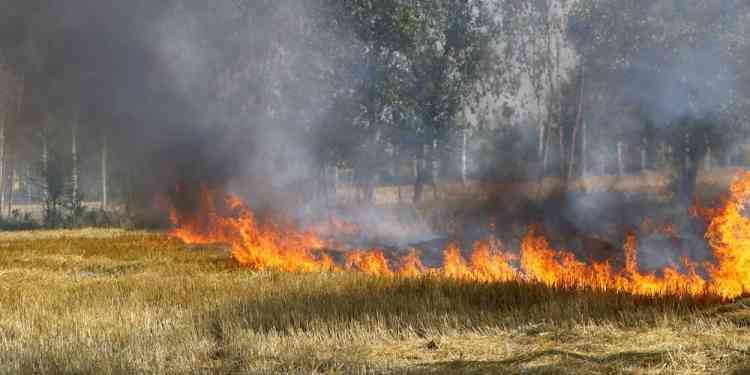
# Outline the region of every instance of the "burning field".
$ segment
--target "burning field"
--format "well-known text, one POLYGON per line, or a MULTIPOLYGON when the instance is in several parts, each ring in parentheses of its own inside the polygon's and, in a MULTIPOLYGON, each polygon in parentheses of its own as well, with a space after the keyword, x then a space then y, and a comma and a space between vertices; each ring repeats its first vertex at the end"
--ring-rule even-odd
POLYGON ((655 218, 641 221, 640 227, 622 234, 624 240, 607 254, 582 255, 578 249, 567 250, 540 225, 518 229, 517 244, 490 234, 465 250, 462 240, 450 241, 435 257, 425 247, 386 245, 376 250, 354 240, 369 228, 332 219, 316 224, 302 225, 257 214, 238 198, 205 188, 191 215, 172 209, 174 227, 170 233, 98 230, 0 234, 0 373, 426 373, 573 373, 577 374, 632 373, 656 374, 745 373, 750 370, 750 310, 747 306, 749 232, 744 208, 750 196, 750 172, 738 175, 720 205, 692 208, 692 220, 703 223, 707 255, 687 252, 670 257, 681 261, 656 268, 648 259, 649 236, 675 242, 685 227, 655 218))
MULTIPOLYGON (((327 240, 315 232, 322 230, 335 238, 337 234, 366 229, 346 224, 334 219, 309 231, 302 231, 290 225, 276 225, 271 222, 261 223, 248 206, 235 196, 203 188, 198 206, 186 214, 172 208, 170 217, 175 228, 170 234, 188 244, 225 244, 230 247, 234 260, 239 264, 253 269, 304 273, 353 271, 381 277, 419 278, 425 276, 477 282, 501 282, 538 283, 551 288, 579 289, 647 296, 696 297, 731 301, 750 292, 750 220, 742 214, 750 198, 750 172, 743 172, 735 178, 720 207, 709 209, 694 207, 689 213, 706 221, 705 238, 711 251, 710 260, 700 263, 684 255, 680 261, 654 271, 642 272, 639 264, 638 239, 635 233, 627 234, 619 259, 582 261, 573 252, 553 248, 543 234, 532 227, 528 229, 516 251, 506 249, 494 238, 476 241, 472 252, 466 258, 455 244, 449 244, 443 253, 441 266, 434 268, 424 266, 416 249, 397 259, 379 249, 340 249, 341 245, 334 240, 327 240), (332 250, 340 255, 337 261, 328 250, 332 250)), ((678 237, 673 225, 669 224, 661 229, 667 236, 678 237)), ((644 230, 655 230, 648 218, 644 225, 644 230)))
POLYGON ((6 0, 0 13, 0 374, 459 374, 750 374, 750 1, 486 0, 171 0, 98 1, 6 0))

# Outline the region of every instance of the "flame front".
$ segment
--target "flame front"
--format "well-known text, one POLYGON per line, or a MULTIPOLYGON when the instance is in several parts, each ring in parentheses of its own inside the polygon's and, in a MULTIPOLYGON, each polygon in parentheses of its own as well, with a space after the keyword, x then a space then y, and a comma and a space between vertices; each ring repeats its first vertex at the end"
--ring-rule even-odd
POLYGON ((733 298, 741 295, 750 290, 750 221, 743 214, 746 205, 750 199, 750 172, 745 171, 736 177, 730 189, 730 198, 726 200, 722 208, 710 223, 706 236, 713 250, 717 263, 707 266, 712 279, 710 286, 711 293, 726 298, 733 298))
MULTIPOLYGON (((427 275, 476 282, 532 282, 554 287, 577 288, 651 296, 708 296, 731 300, 746 294, 750 289, 750 221, 743 215, 744 207, 750 199, 750 171, 735 177, 728 196, 721 208, 713 210, 706 235, 715 260, 705 264, 697 264, 684 257, 680 264, 672 264, 656 272, 642 273, 638 264, 638 241, 635 234, 629 234, 623 246, 624 265, 617 271, 609 261, 597 262, 582 262, 571 252, 553 249, 548 240, 534 229, 530 229, 523 238, 519 256, 502 249, 494 239, 477 242, 470 256, 465 258, 458 247, 452 244, 445 249, 442 268, 425 268, 416 250, 399 260, 390 261, 382 250, 361 250, 346 252, 343 262, 338 262, 321 250, 328 244, 315 233, 299 231, 290 227, 259 223, 251 210, 239 198, 229 195, 224 199, 232 214, 219 214, 214 206, 215 194, 205 188, 197 216, 183 217, 173 209, 170 216, 176 228, 170 234, 189 244, 223 243, 231 246, 233 257, 239 264, 260 270, 267 269, 290 272, 332 272, 345 271, 360 272, 379 277, 421 277, 427 275)), ((332 221, 331 228, 350 228, 341 222, 332 221)), ((666 226, 665 234, 674 235, 674 227, 666 226)))
POLYGON ((324 254, 314 255, 313 250, 323 248, 324 242, 313 233, 282 228, 271 223, 260 225, 251 210, 237 197, 229 195, 225 199, 225 204, 232 210, 232 215, 220 215, 215 206, 215 193, 205 188, 201 191, 203 196, 197 209, 198 215, 183 217, 173 209, 170 216, 175 228, 170 234, 189 244, 204 244, 221 243, 231 246, 233 257, 240 264, 261 270, 270 269, 292 272, 321 272, 334 270, 338 268, 331 259, 324 254))

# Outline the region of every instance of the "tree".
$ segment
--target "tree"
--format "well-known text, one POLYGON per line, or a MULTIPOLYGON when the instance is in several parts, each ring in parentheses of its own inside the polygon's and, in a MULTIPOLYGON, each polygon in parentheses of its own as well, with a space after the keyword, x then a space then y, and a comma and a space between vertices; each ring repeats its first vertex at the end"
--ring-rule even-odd
POLYGON ((656 127, 657 140, 675 146, 676 197, 682 205, 690 204, 698 168, 706 148, 705 128, 722 129, 721 134, 732 128, 730 114, 738 111, 737 101, 735 60, 725 42, 738 36, 737 24, 742 14, 747 14, 748 6, 736 1, 705 2, 692 0, 683 2, 659 1, 647 4, 636 0, 620 1, 601 1, 585 0, 577 3, 571 15, 568 32, 578 51, 587 73, 588 89, 587 101, 596 102, 588 106, 595 112, 590 115, 592 122, 599 123, 600 140, 605 136, 645 148, 654 146, 645 144, 642 136, 650 126, 656 127))
POLYGON ((452 1, 408 1, 390 0, 385 2, 353 1, 336 5, 342 18, 368 48, 369 66, 382 66, 387 75, 370 75, 374 80, 365 84, 364 90, 369 93, 366 97, 370 106, 367 110, 369 123, 376 123, 390 113, 414 113, 419 121, 405 121, 409 116, 398 116, 402 120, 392 123, 410 130, 416 141, 411 148, 418 165, 414 186, 414 202, 422 200, 424 184, 429 180, 430 171, 438 157, 439 145, 477 85, 493 48, 492 42, 497 30, 493 13, 485 2, 472 0, 452 1), (397 77, 391 81, 376 78, 397 77))

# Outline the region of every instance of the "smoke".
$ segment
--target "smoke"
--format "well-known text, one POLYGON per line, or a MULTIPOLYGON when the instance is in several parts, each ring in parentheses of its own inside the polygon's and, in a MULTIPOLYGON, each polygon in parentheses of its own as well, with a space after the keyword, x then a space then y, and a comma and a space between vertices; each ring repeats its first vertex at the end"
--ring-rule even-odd
POLYGON ((676 224, 679 239, 668 239, 645 235, 640 245, 642 266, 646 269, 655 269, 671 263, 676 265, 687 250, 692 259, 703 261, 708 253, 703 236, 705 228, 686 216, 683 206, 679 209, 668 204, 654 194, 637 194, 638 184, 648 184, 648 179, 640 174, 642 153, 648 168, 659 173, 675 173, 675 196, 679 196, 690 178, 684 170, 702 165, 708 147, 712 147, 714 158, 745 142, 744 136, 733 129, 743 110, 742 59, 739 54, 745 35, 742 19, 746 18, 746 8, 733 1, 707 2, 690 1, 680 2, 656 1, 647 6, 612 1, 587 3, 588 8, 579 9, 570 31, 575 47, 581 54, 581 64, 585 64, 587 100, 584 104, 584 117, 589 129, 588 139, 589 171, 596 175, 618 173, 618 158, 623 158, 626 176, 618 180, 634 183, 633 192, 600 194, 567 193, 556 213, 582 233, 597 234, 616 247, 621 247, 623 231, 637 230, 647 215, 676 224), (618 155, 618 142, 624 146, 622 155, 618 155), (612 231, 607 229, 608 223, 614 223, 612 231))
MULTIPOLYGON (((362 149, 348 149, 353 144, 362 144, 351 127, 362 108, 349 108, 364 101, 351 100, 358 88, 376 76, 355 36, 319 27, 322 22, 303 1, 169 0, 98 1, 0 0, 7 14, 0 15, 0 63, 23 82, 25 100, 16 138, 38 139, 38 134, 49 133, 65 137, 71 122, 78 122, 82 145, 98 145, 105 137, 111 146, 117 182, 141 197, 140 202, 148 207, 155 196, 167 192, 196 193, 201 185, 233 191, 248 199, 253 206, 316 216, 322 209, 305 205, 319 188, 316 182, 334 152, 348 152, 348 160, 367 159, 362 149)), ((738 93, 736 63, 727 52, 725 41, 707 38, 692 40, 672 49, 650 47, 628 55, 626 59, 612 59, 612 55, 589 57, 589 61, 606 60, 612 69, 599 76, 587 77, 590 87, 605 87, 592 95, 607 98, 595 119, 588 119, 591 130, 612 135, 599 137, 601 143, 588 147, 602 151, 591 160, 617 161, 611 140, 617 136, 633 146, 640 143, 645 123, 665 128, 687 116, 701 118, 729 110, 738 93)), ((476 175, 506 173, 510 178, 532 180, 538 176, 528 165, 536 156, 537 132, 512 129, 495 138, 502 142, 474 141, 468 157, 477 168, 476 175), (490 157, 486 149, 496 150, 490 157)), ((351 219, 389 242, 401 245, 434 238, 434 234, 422 223, 416 231, 405 231, 402 225, 378 212, 362 210, 351 219)), ((554 213, 572 221, 583 232, 601 231, 598 213, 617 205, 612 198, 569 197, 554 213)), ((529 130, 535 123, 532 109, 508 114, 500 103, 490 121, 527 121, 529 130)), ((740 26, 737 21, 724 24, 728 31, 740 26)), ((482 102, 485 107, 494 105, 490 98, 482 102)), ((696 20, 713 18, 698 13, 696 20)), ((567 57, 563 69, 575 60, 567 57)))
POLYGON ((4 0, 2 6, 10 11, 0 18, 3 37, 0 41, 0 63, 20 80, 24 90, 23 117, 14 130, 17 139, 40 139, 45 133, 68 137, 71 123, 78 123, 80 142, 87 150, 108 138, 119 183, 143 196, 142 203, 148 206, 152 197, 180 185, 188 189, 205 185, 222 189, 232 184, 240 190, 251 190, 245 182, 251 181, 259 192, 285 188, 312 174, 320 164, 313 145, 329 105, 330 89, 321 84, 331 61, 325 54, 330 50, 322 36, 313 41, 313 23, 304 5, 297 1, 262 2, 229 0, 209 2, 188 0, 113 2, 77 0, 63 2, 4 0))
POLYGON ((22 12, 21 18, 6 26, 20 30, 18 38, 4 42, 5 63, 21 81, 22 117, 14 130, 19 138, 33 138, 33 134, 65 134, 72 124, 78 125, 79 143, 83 145, 98 144, 103 136, 108 138, 121 170, 130 175, 138 190, 152 194, 177 180, 194 178, 207 179, 221 178, 232 165, 212 150, 222 142, 212 133, 217 130, 205 126, 200 117, 202 108, 195 105, 193 93, 206 90, 197 89, 200 78, 193 81, 186 80, 189 71, 193 77, 201 77, 205 65, 189 43, 153 43, 164 40, 165 35, 184 35, 183 25, 173 25, 164 22, 171 10, 170 2, 101 2, 80 0, 63 3, 36 1, 31 2, 13 1, 5 6, 22 12), (185 74, 175 74, 172 65, 178 64, 185 74))
POLYGON ((621 88, 623 104, 635 105, 640 108, 645 118, 623 120, 641 124, 644 119, 658 126, 665 126, 687 116, 698 118, 704 118, 726 109, 736 92, 734 85, 736 75, 731 64, 725 60, 718 45, 710 44, 700 48, 687 48, 680 51, 674 56, 662 49, 652 49, 642 52, 638 58, 624 69, 625 82, 621 88))

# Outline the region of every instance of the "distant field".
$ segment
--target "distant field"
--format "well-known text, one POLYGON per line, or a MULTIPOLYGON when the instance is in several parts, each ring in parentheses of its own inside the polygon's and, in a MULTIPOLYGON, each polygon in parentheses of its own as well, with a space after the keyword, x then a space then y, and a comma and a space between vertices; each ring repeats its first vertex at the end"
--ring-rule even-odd
MULTIPOLYGON (((508 192, 519 193, 531 198, 538 198, 562 187, 562 182, 559 178, 549 177, 544 179, 541 185, 536 181, 505 183, 480 183, 472 180, 466 186, 456 182, 439 184, 436 196, 432 185, 425 186, 424 200, 428 205, 436 201, 469 199, 478 200, 497 194, 502 194, 508 192)), ((571 184, 573 190, 584 191, 646 192, 660 194, 664 192, 670 180, 664 171, 648 171, 644 173, 622 176, 610 175, 589 177, 577 180, 571 184)), ((710 191, 727 188, 732 178, 741 169, 737 168, 716 168, 702 172, 699 177, 699 184, 702 191, 710 191)), ((401 202, 411 203, 413 194, 413 184, 407 184, 400 186, 383 186, 375 189, 375 203, 379 205, 389 205, 401 202)), ((347 185, 338 186, 335 202, 346 205, 357 202, 357 192, 354 187, 347 185)), ((14 204, 13 209, 22 214, 30 214, 33 218, 38 220, 42 218, 44 208, 41 203, 33 204, 14 204)), ((101 209, 101 201, 85 201, 83 206, 91 210, 101 209)))
MULTIPOLYGON (((548 195, 552 191, 562 188, 562 182, 559 178, 549 177, 544 179, 541 187, 538 181, 533 181, 510 183, 480 183, 473 181, 466 186, 459 183, 442 183, 438 185, 438 192, 437 199, 483 198, 493 194, 501 194, 505 192, 523 193, 530 198, 548 195)), ((637 192, 661 194, 665 192, 670 181, 665 171, 648 171, 644 173, 621 176, 611 175, 593 176, 577 180, 571 184, 573 190, 594 192, 605 191, 632 193, 637 192)), ((736 168, 716 168, 700 173, 698 182, 700 190, 710 192, 728 187, 732 179, 740 169, 736 168)), ((376 203, 383 204, 389 204, 401 201, 411 202, 413 191, 413 185, 404 185, 400 187, 394 186, 376 188, 375 197, 376 203)), ((355 188, 343 187, 338 189, 337 201, 345 203, 357 201, 355 188)), ((436 199, 432 185, 426 185, 424 197, 428 202, 436 199)))
POLYGON ((284 274, 238 269, 223 249, 189 248, 158 233, 87 230, 83 231, 4 234, 0 238, 0 373, 14 374, 237 373, 376 373, 449 374, 455 373, 594 374, 627 373, 649 374, 750 373, 750 300, 721 305, 698 301, 660 300, 547 289, 536 285, 501 284, 474 284, 432 279, 410 280, 372 278, 354 274, 284 274))

